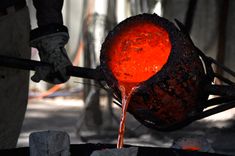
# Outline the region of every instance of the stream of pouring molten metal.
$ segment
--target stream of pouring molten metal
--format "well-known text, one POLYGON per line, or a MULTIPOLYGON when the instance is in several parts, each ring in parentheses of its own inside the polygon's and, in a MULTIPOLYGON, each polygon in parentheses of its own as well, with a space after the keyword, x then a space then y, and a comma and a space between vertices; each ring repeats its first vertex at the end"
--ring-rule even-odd
POLYGON ((119 134, 118 139, 117 148, 123 148, 125 125, 126 117, 126 113, 130 99, 132 94, 139 85, 141 85, 140 83, 147 80, 161 70, 162 66, 167 62, 171 49, 171 45, 168 33, 165 29, 151 22, 147 21, 137 22, 127 27, 122 27, 118 34, 114 36, 111 42, 108 54, 109 61, 108 62, 108 66, 111 70, 115 78, 117 79, 119 88, 122 94, 122 113, 120 125, 119 130, 119 134))

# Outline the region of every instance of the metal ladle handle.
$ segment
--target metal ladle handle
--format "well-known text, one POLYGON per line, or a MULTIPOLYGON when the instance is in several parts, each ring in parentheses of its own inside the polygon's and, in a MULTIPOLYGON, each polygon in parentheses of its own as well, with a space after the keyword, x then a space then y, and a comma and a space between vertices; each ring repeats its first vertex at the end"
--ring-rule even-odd
MULTIPOLYGON (((12 57, 1 55, 0 56, 0 66, 8 67, 13 68, 21 69, 26 70, 34 70, 38 67, 45 67, 45 66, 53 68, 52 67, 52 65, 48 63, 44 62, 19 58, 12 57)), ((99 69, 100 68, 93 69, 84 67, 68 66, 67 69, 67 75, 77 77, 83 78, 92 79, 100 81, 100 80, 104 80, 104 78, 99 69)))

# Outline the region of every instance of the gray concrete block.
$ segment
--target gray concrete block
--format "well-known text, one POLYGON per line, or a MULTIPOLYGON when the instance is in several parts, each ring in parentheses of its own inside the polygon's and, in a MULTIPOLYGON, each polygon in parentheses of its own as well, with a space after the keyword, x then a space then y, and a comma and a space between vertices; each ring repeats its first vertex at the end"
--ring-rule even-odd
POLYGON ((94 151, 91 155, 92 156, 137 156, 138 151, 138 147, 131 147, 129 148, 113 149, 106 149, 94 151))
POLYGON ((29 139, 30 152, 30 156, 69 156, 70 154, 70 150, 69 152, 70 146, 70 140, 69 136, 66 132, 58 131, 43 131, 41 132, 34 132, 30 134, 29 139))

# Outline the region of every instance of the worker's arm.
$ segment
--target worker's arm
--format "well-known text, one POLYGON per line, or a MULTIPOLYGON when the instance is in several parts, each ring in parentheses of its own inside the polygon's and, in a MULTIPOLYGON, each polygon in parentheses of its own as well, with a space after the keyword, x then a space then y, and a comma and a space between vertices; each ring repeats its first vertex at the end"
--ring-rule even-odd
POLYGON ((72 65, 69 58, 68 59, 67 53, 64 47, 67 43, 69 39, 69 35, 67 27, 63 25, 62 8, 63 4, 63 0, 33 0, 34 5, 36 9, 36 13, 38 28, 31 31, 31 46, 37 48, 39 52, 39 54, 41 61, 51 63, 54 67, 53 69, 41 68, 36 70, 35 74, 32 78, 33 81, 38 82, 41 80, 47 81, 47 82, 56 84, 65 82, 70 78, 66 74, 66 66, 72 65))

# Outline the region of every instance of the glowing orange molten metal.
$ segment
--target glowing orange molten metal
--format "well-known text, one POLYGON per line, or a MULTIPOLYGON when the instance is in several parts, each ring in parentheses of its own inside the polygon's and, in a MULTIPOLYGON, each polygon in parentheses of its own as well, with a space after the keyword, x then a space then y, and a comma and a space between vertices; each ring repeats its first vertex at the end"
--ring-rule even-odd
POLYGON ((122 116, 120 124, 117 148, 121 148, 123 145, 125 127, 126 113, 131 95, 135 90, 138 86, 140 82, 147 80, 161 70, 162 66, 167 62, 171 49, 171 45, 168 33, 165 29, 149 21, 141 21, 139 22, 130 23, 124 27, 120 27, 117 34, 113 36, 112 40, 109 40, 109 47, 107 52, 108 58, 108 67, 112 72, 115 78, 117 79, 119 88, 122 94, 122 116))
POLYGON ((133 83, 135 84, 146 80, 158 72, 167 61, 169 55, 171 50, 171 44, 169 39, 168 32, 159 26, 150 22, 146 21, 145 23, 142 22, 133 24, 128 27, 123 28, 119 34, 115 36, 111 42, 108 54, 109 54, 109 63, 108 65, 115 77, 119 82, 128 83, 133 83))
POLYGON ((184 150, 195 151, 199 151, 201 149, 199 147, 193 146, 188 146, 181 148, 184 150))

